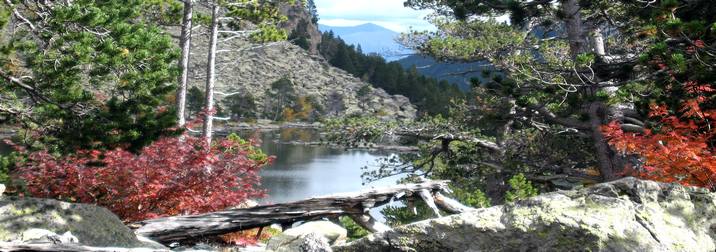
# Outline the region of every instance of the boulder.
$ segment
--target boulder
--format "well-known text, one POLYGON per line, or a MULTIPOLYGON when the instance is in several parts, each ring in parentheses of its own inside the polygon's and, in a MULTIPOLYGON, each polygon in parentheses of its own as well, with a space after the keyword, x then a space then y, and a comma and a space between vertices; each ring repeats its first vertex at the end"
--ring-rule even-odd
POLYGON ((26 243, 45 243, 62 244, 77 243, 80 241, 69 231, 65 232, 63 235, 59 235, 51 231, 43 229, 37 229, 33 228, 25 231, 21 234, 21 242, 26 243))
POLYGON ((479 209, 461 214, 423 221, 396 228, 391 231, 374 234, 346 245, 333 247, 334 251, 716 251, 716 194, 703 189, 627 178, 578 190, 554 192, 500 206, 479 209))
POLYGON ((125 226, 121 220, 107 209, 93 205, 83 204, 75 204, 47 199, 5 197, 0 199, 0 242, 23 242, 42 241, 56 243, 78 242, 84 245, 99 247, 147 247, 161 249, 165 248, 158 245, 140 241, 131 229, 125 226))
POLYGON ((282 252, 332 252, 332 250, 327 239, 319 234, 315 233, 308 233, 297 237, 289 235, 283 234, 278 235, 271 238, 266 247, 267 251, 282 252))
POLYGON ((285 230, 282 234, 272 237, 267 244, 267 249, 279 252, 297 251, 304 252, 325 252, 332 251, 330 247, 332 245, 344 244, 347 237, 347 230, 339 225, 329 221, 315 221, 308 222, 296 227, 285 230))
POLYGON ((327 239, 329 243, 333 245, 340 244, 345 242, 347 238, 347 230, 339 225, 329 221, 314 221, 305 223, 297 227, 288 229, 283 232, 283 234, 295 237, 299 237, 310 233, 314 233, 319 235, 327 239))

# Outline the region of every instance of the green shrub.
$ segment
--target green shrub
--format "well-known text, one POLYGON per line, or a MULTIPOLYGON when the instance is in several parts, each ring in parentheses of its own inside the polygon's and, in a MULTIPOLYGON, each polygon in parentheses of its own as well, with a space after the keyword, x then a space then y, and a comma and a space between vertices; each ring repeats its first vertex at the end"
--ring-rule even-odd
POLYGON ((491 206, 490 201, 484 192, 478 189, 473 190, 463 189, 464 188, 450 187, 453 192, 453 196, 455 199, 468 206, 476 208, 483 208, 491 206))
POLYGON ((528 181, 524 175, 521 173, 514 176, 508 180, 508 184, 512 187, 506 194, 504 199, 508 202, 513 202, 517 200, 532 197, 538 195, 539 191, 532 185, 530 181, 528 181))
POLYGON ((361 98, 366 96, 370 93, 371 89, 370 85, 363 85, 357 92, 357 97, 361 98))
POLYGON ((352 219, 351 218, 346 216, 343 216, 339 219, 341 224, 348 232, 348 237, 349 241, 355 240, 366 236, 370 233, 369 232, 359 225, 352 219))

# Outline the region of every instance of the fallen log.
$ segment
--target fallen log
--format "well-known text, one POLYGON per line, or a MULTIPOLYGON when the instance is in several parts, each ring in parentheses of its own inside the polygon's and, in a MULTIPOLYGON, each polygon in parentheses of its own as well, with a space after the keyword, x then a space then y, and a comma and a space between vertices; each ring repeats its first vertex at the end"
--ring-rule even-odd
POLYGON ((0 242, 0 251, 7 252, 21 251, 23 252, 32 251, 45 252, 43 251, 52 252, 141 252, 170 252, 170 250, 155 249, 149 248, 127 248, 105 247, 97 247, 85 246, 77 244, 58 244, 48 243, 26 244, 11 243, 5 242, 0 242))
MULTIPOLYGON (((138 222, 129 225, 138 234, 165 244, 224 234, 237 231, 277 224, 288 224, 303 221, 347 215, 359 220, 361 224, 370 230, 384 230, 388 227, 371 219, 368 212, 371 208, 388 203, 393 200, 398 200, 404 197, 418 197, 435 194, 446 189, 448 181, 428 181, 423 183, 397 185, 393 187, 374 189, 356 193, 346 193, 308 199, 295 202, 260 206, 251 208, 228 210, 199 215, 166 217, 138 222)), ((454 206, 451 210, 464 208, 454 206)))

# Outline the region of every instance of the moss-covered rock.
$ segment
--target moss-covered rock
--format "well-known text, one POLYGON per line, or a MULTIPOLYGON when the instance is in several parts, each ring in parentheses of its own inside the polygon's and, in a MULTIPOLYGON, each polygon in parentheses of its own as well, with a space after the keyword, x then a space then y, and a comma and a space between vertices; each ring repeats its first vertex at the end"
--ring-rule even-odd
POLYGON ((63 234, 69 231, 84 245, 100 247, 147 247, 146 243, 139 241, 134 233, 123 224, 121 220, 107 209, 93 205, 83 204, 73 204, 54 200, 30 198, 2 197, 0 201, 0 242, 22 241, 22 234, 27 231, 33 229, 47 230, 59 234, 63 234))
POLYGON ((335 246, 333 251, 712 251, 716 250, 716 194, 701 189, 627 178, 575 191, 565 191, 546 194, 505 205, 481 209, 457 215, 410 224, 385 233, 374 234, 344 246, 335 246))

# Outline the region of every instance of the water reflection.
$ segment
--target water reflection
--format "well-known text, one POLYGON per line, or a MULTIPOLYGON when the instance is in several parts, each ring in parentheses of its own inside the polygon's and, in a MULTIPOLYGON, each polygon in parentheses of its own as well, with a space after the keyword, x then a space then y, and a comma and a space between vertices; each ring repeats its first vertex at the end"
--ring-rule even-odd
MULTIPOLYGON (((395 185, 396 178, 381 180, 363 186, 360 175, 364 172, 360 169, 367 165, 375 165, 377 159, 391 154, 383 152, 372 152, 361 150, 346 150, 320 146, 287 144, 286 142, 301 141, 307 142, 318 141, 319 134, 315 130, 307 129, 284 129, 278 132, 265 132, 260 134, 263 141, 262 149, 269 154, 277 157, 274 163, 261 171, 262 181, 262 187, 268 190, 268 197, 260 201, 264 203, 280 203, 294 201, 316 196, 320 196, 345 192, 353 192, 372 187, 395 185)), ((246 132, 241 132, 243 136, 253 135, 246 132)))

